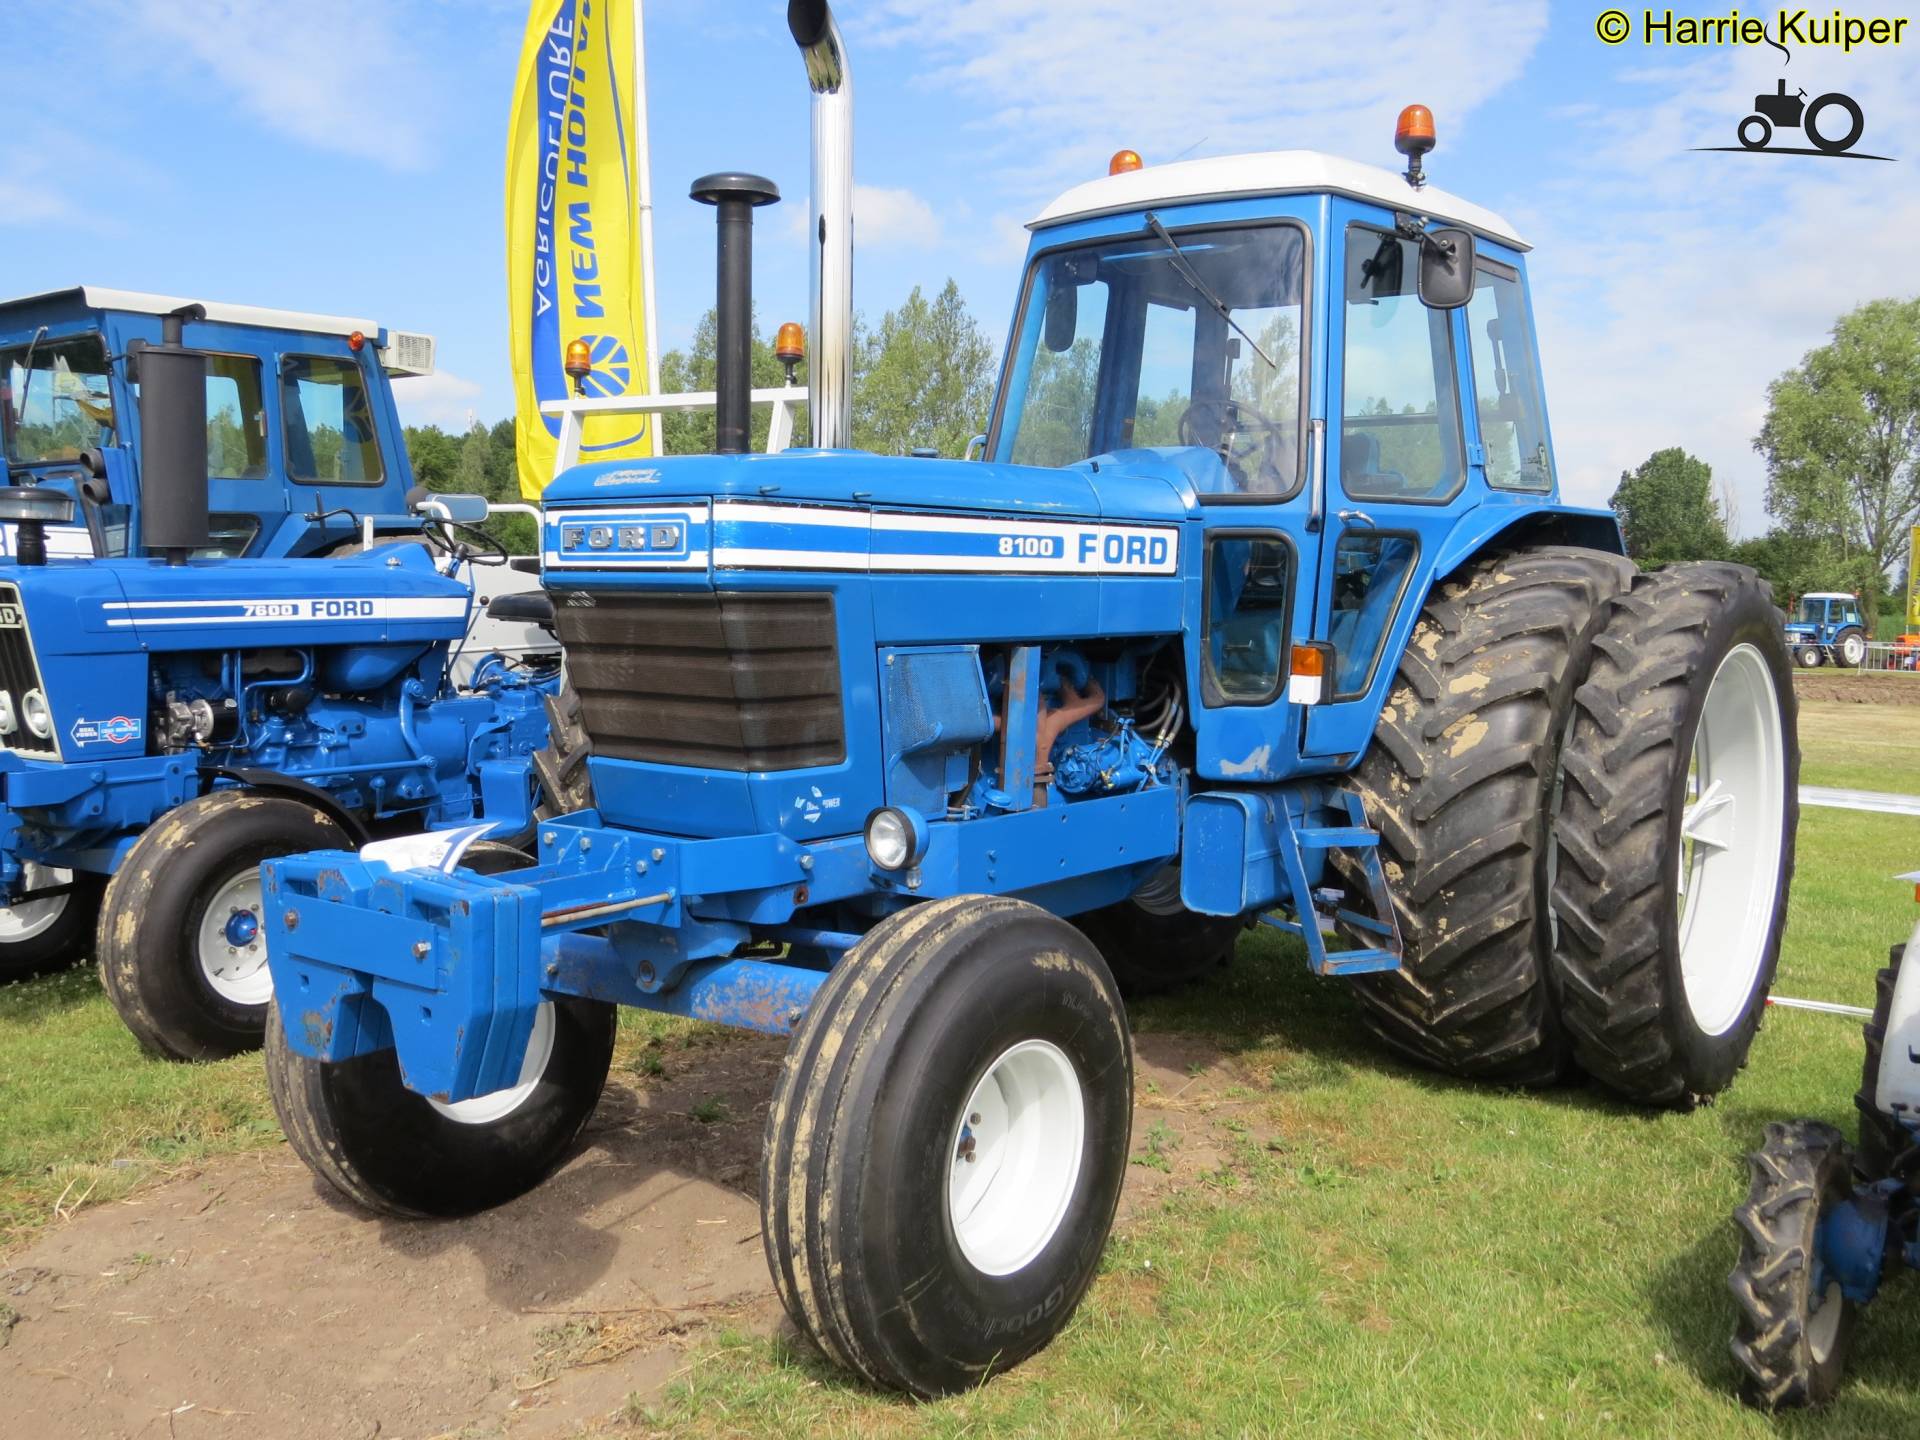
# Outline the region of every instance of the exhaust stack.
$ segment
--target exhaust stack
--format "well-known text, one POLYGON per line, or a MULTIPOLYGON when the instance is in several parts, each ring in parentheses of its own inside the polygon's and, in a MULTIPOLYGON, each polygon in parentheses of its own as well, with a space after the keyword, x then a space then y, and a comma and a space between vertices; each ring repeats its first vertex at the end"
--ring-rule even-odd
POLYGON ((693 200, 716 206, 717 243, 716 320, 716 454, 739 454, 747 452, 750 441, 752 366, 752 236, 754 208, 779 201, 778 189, 770 179, 733 171, 703 176, 690 189, 693 200))
POLYGON ((209 536, 208 477, 208 441, 206 429, 207 353, 183 345, 183 321, 205 319, 204 308, 194 304, 163 316, 161 345, 145 345, 138 353, 140 452, 144 548, 164 555, 169 565, 182 565, 192 552, 207 545, 209 536))
POLYGON ((812 155, 810 237, 815 250, 811 271, 810 329, 814 351, 807 376, 813 445, 826 449, 851 446, 853 203, 852 134, 853 84, 843 41, 827 0, 788 0, 789 29, 802 52, 813 97, 811 108, 812 155))

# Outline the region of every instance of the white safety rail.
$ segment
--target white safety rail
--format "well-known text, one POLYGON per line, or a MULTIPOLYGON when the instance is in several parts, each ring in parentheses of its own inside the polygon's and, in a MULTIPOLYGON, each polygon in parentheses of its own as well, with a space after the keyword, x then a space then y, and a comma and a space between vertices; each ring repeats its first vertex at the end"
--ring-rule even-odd
POLYGON ((1859 668, 1866 671, 1905 673, 1920 679, 1920 645, 1904 645, 1892 642, 1877 642, 1866 645, 1866 657, 1859 668))
MULTIPOLYGON (((579 462, 583 423, 590 416, 620 414, 650 414, 714 408, 717 397, 713 391, 641 396, 579 397, 542 403, 541 413, 559 416, 561 426, 555 454, 555 476, 579 462)), ((750 393, 751 403, 773 406, 766 452, 774 455, 786 449, 792 440, 794 406, 807 402, 808 392, 804 385, 754 389, 750 393)))

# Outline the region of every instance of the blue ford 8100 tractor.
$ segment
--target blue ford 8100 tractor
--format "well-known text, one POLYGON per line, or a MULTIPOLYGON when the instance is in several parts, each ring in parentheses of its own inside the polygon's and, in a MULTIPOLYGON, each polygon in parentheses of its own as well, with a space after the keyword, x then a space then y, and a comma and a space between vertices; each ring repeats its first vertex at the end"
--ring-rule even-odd
MULTIPOLYGON (((1788 659, 1766 585, 1729 564, 1634 573, 1611 515, 1560 503, 1528 297, 1525 245, 1500 216, 1421 184, 1432 117, 1411 107, 1398 134, 1409 176, 1302 151, 1115 168, 1038 215, 981 463, 859 454, 845 446, 850 123, 845 49, 824 4, 788 9, 815 96, 813 449, 578 466, 547 490, 543 560, 572 690, 547 763, 578 778, 570 812, 539 825, 536 864, 509 876, 409 869, 340 852, 270 861, 263 874, 278 1025, 269 1024, 268 1075, 288 1138, 319 1176, 366 1207, 392 1214, 461 1214, 523 1192, 556 1166, 598 1100, 620 1003, 792 1035, 767 1122, 760 1186, 765 1250, 786 1310, 828 1355, 876 1383, 930 1395, 965 1387, 1035 1351, 1065 1323, 1095 1274, 1128 1161, 1133 1061, 1119 986, 1161 986, 1215 965, 1251 923, 1297 934, 1316 974, 1345 977, 1374 1030, 1419 1062, 1505 1082, 1546 1082, 1578 1068, 1630 1099, 1678 1106, 1725 1088, 1746 1056, 1777 956, 1791 866, 1797 748, 1788 659)), ((720 212, 720 355, 744 354, 752 207, 776 198, 768 181, 729 173, 694 186, 720 212)), ((719 435, 744 434, 745 364, 722 367, 719 435)))
POLYGON ((546 739, 545 698, 558 687, 558 645, 532 655, 476 657, 457 687, 449 664, 470 635, 474 564, 508 560, 476 526, 488 509, 477 497, 405 495, 409 479, 385 373, 373 363, 374 342, 323 318, 192 304, 156 318, 150 298, 71 292, 24 306, 32 330, 8 355, 1 421, 12 485, 0 493, 12 561, 0 566, 0 900, 0 977, 34 973, 96 946, 107 992, 138 1038, 164 1056, 203 1059, 259 1043, 270 993, 260 921, 258 862, 269 856, 485 817, 505 837, 530 827, 531 755, 546 739))
POLYGON ((1818 592, 1802 596, 1792 617, 1784 625, 1787 642, 1797 663, 1810 669, 1831 662, 1842 668, 1858 668, 1867 661, 1869 635, 1858 597, 1852 593, 1818 592))

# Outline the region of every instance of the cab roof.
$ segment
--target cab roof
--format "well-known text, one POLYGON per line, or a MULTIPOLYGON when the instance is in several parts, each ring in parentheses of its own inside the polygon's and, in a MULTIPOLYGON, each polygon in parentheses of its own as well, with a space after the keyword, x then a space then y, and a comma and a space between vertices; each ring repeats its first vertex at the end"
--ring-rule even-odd
POLYGON ((91 285, 81 285, 0 301, 0 311, 27 305, 77 301, 82 308, 164 315, 191 304, 202 305, 210 322, 313 333, 348 336, 356 331, 372 339, 381 335, 382 326, 368 319, 315 314, 114 289, 91 285))
POLYGON ((1491 211, 1432 186, 1415 190, 1398 173, 1317 151, 1285 150, 1180 161, 1097 178, 1066 191, 1029 222, 1029 229, 1039 230, 1071 221, 1171 204, 1262 195, 1329 193, 1345 195, 1461 225, 1485 237, 1521 250, 1530 248, 1508 221, 1491 211))
POLYGON ((1801 597, 1805 599, 1824 599, 1857 600, 1857 595, 1847 592, 1807 592, 1801 597))

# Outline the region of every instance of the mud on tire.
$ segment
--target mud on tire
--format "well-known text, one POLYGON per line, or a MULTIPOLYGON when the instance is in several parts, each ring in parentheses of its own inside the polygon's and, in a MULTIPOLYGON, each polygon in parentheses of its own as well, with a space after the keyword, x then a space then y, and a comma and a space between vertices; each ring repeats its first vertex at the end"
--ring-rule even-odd
POLYGON ((1741 1240, 1740 1256, 1727 1281, 1739 1311, 1730 1351, 1740 1370, 1743 1399, 1768 1410, 1825 1403, 1839 1386, 1856 1313, 1834 1282, 1820 1296, 1812 1293, 1817 1228, 1824 1208, 1842 1203, 1851 1195, 1849 1155, 1840 1133, 1821 1122, 1769 1123, 1765 1148, 1748 1156, 1752 1179, 1748 1198, 1732 1215, 1741 1240))
POLYGON ((1600 638, 1563 752, 1564 794, 1556 825, 1554 969, 1563 1015, 1581 1069, 1616 1092, 1641 1103, 1686 1106, 1724 1090, 1747 1059, 1777 962, 1793 863, 1798 777, 1795 704, 1789 655, 1767 584, 1745 566, 1702 562, 1637 575, 1600 638), (1720 879, 1688 861, 1684 832, 1689 810, 1713 798, 1690 790, 1738 749, 1741 716, 1775 736, 1770 784, 1780 786, 1777 850, 1755 796, 1730 787, 1722 855, 1752 869, 1751 901, 1737 911, 1757 917, 1752 925, 1687 939, 1720 879), (1724 668, 1730 686, 1725 737, 1695 745, 1724 668), (1751 705, 1737 704, 1745 685, 1766 693, 1751 705))
POLYGON ((1387 1044, 1420 1062, 1449 1072, 1521 1083, 1547 1083, 1563 1073, 1565 1049, 1548 986, 1549 823, 1560 747, 1574 693, 1612 598, 1628 585, 1633 567, 1619 556, 1574 547, 1544 547, 1482 558, 1441 585, 1426 604, 1401 661, 1371 746, 1352 779, 1377 830, 1406 953, 1400 973, 1354 978, 1366 1022, 1387 1044))

